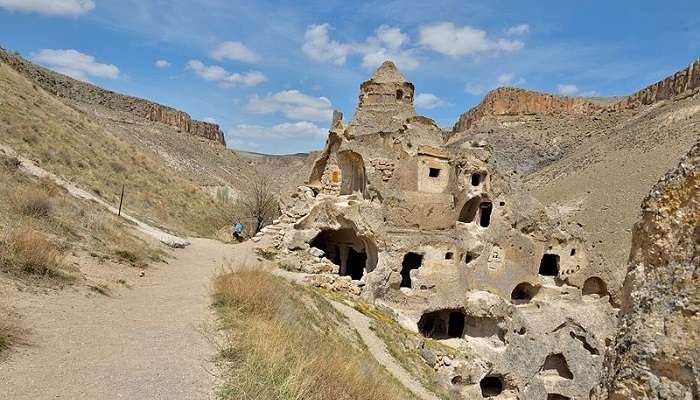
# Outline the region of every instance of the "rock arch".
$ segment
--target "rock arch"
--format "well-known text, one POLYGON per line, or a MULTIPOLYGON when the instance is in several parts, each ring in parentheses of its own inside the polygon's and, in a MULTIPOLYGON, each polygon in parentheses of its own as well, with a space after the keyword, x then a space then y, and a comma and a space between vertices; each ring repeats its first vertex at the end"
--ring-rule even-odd
POLYGON ((608 295, 607 285, 601 278, 597 277, 589 277, 584 283, 582 290, 582 296, 592 296, 597 295, 602 298, 608 295))
POLYGON ((458 219, 459 222, 468 223, 477 222, 482 227, 487 227, 490 225, 493 208, 493 204, 489 199, 479 196, 471 199, 464 204, 460 212, 458 219))
POLYGON ((343 228, 336 230, 322 230, 310 243, 311 246, 323 250, 330 261, 339 266, 339 274, 342 276, 349 276, 353 279, 358 280, 362 278, 365 274, 370 272, 376 267, 377 259, 377 249, 373 242, 367 238, 360 236, 351 228, 343 228))

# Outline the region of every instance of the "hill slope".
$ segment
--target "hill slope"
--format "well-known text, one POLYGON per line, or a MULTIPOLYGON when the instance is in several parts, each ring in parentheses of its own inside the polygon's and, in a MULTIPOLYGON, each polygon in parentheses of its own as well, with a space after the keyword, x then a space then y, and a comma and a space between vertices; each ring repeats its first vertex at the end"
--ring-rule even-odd
POLYGON ((699 60, 683 70, 626 98, 607 101, 568 98, 520 90, 497 89, 479 106, 463 115, 455 126, 450 142, 457 145, 464 141, 483 140, 493 147, 493 158, 499 170, 504 174, 520 175, 528 190, 546 204, 554 205, 574 223, 582 224, 589 237, 590 251, 598 255, 616 271, 621 282, 624 277, 625 265, 631 238, 630 228, 636 219, 639 205, 651 186, 685 154, 690 147, 700 139, 700 90, 698 82, 699 60))

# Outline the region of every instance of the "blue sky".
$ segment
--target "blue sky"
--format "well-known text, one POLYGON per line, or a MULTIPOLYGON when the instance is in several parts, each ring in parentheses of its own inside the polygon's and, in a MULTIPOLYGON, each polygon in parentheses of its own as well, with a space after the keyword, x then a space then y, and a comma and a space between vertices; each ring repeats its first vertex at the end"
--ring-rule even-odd
POLYGON ((359 85, 385 57, 394 60, 416 87, 418 112, 436 120, 440 126, 451 126, 462 112, 478 103, 487 91, 498 86, 515 86, 554 93, 603 96, 628 94, 685 67, 700 55, 700 1, 658 1, 371 1, 357 2, 324 0, 320 1, 126 0, 0 0, 0 45, 41 64, 116 91, 156 101, 186 111, 197 119, 210 119, 220 124, 232 148, 279 154, 311 151, 323 147, 332 109, 339 109, 349 120, 355 108, 359 85))

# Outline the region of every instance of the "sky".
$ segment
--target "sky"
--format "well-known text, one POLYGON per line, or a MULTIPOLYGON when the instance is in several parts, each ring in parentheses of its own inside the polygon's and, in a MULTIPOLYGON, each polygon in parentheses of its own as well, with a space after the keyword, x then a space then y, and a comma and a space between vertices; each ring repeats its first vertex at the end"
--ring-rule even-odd
POLYGON ((355 111, 360 84, 386 59, 393 60, 416 88, 415 104, 418 113, 434 119, 441 127, 451 127, 461 113, 478 104, 488 91, 499 86, 514 86, 552 93, 581 96, 612 96, 630 94, 685 67, 700 56, 700 2, 696 0, 660 1, 486 1, 347 1, 125 0, 0 0, 0 45, 36 63, 111 90, 155 101, 187 112, 194 118, 218 123, 225 132, 229 148, 275 154, 306 152, 323 148, 333 109, 343 112, 347 121, 355 111))

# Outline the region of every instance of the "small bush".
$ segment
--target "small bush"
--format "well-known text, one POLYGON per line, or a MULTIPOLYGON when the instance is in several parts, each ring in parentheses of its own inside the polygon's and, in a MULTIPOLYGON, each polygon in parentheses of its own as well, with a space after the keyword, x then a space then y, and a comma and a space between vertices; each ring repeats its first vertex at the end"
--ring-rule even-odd
POLYGON ((140 257, 136 254, 128 250, 115 250, 115 255, 121 259, 128 262, 132 264, 136 264, 140 259, 140 257))
POLYGON ((21 227, 16 230, 5 235, 3 242, 0 246, 0 266, 2 269, 15 274, 26 274, 44 276, 58 278, 68 278, 62 270, 64 266, 64 260, 63 255, 56 245, 49 241, 45 236, 29 227, 21 227))
POLYGON ((17 194, 15 201, 17 207, 20 213, 27 216, 38 218, 46 218, 50 216, 53 207, 50 199, 46 192, 36 189, 26 189, 17 194))
POLYGON ((0 154, 0 165, 10 171, 15 171, 21 166, 21 162, 18 158, 14 157, 10 157, 3 155, 0 154))

